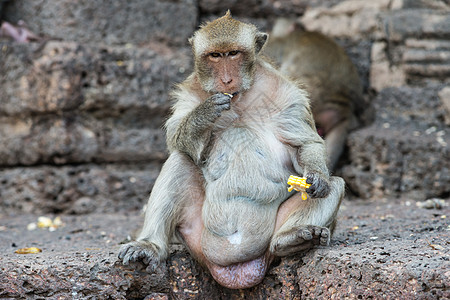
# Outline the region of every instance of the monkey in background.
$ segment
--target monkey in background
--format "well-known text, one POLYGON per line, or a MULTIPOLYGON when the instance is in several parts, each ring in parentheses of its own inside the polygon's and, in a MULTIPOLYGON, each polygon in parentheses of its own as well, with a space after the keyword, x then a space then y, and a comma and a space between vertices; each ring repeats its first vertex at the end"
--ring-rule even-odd
POLYGON ((261 282, 274 257, 291 255, 318 245, 328 245, 338 209, 344 194, 344 182, 341 178, 329 175, 324 141, 317 133, 306 93, 260 57, 260 53, 267 40, 268 35, 257 30, 255 26, 235 20, 228 11, 225 16, 203 25, 190 40, 194 57, 194 72, 173 91, 174 102, 171 117, 166 121, 167 141, 170 153, 153 188, 147 205, 144 226, 136 240, 122 246, 118 255, 125 265, 142 260, 152 271, 168 257, 169 243, 174 236, 182 240, 192 255, 209 270, 215 280, 223 286, 234 289, 251 287, 261 282), (299 193, 288 193, 287 180, 291 174, 305 176, 311 187, 307 189, 308 200, 302 201, 299 193))
POLYGON ((278 19, 275 24, 264 52, 268 56, 278 65, 281 72, 299 83, 309 94, 313 114, 319 134, 325 138, 327 153, 327 162, 330 170, 334 169, 344 148, 348 132, 358 126, 358 120, 355 116, 356 112, 361 110, 364 105, 362 93, 362 86, 356 69, 342 47, 329 38, 318 32, 309 32, 304 30, 292 20, 278 19))

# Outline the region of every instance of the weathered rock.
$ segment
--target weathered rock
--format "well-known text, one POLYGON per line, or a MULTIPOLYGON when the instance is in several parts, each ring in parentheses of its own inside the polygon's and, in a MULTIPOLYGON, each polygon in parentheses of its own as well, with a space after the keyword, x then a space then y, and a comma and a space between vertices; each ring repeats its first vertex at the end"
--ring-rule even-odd
POLYGON ((450 125, 450 87, 446 87, 439 91, 439 97, 445 110, 445 121, 446 125, 450 125))
POLYGON ((448 39, 450 36, 450 16, 449 14, 450 10, 446 9, 438 9, 434 10, 426 9, 404 9, 400 10, 393 10, 391 13, 383 15, 386 34, 389 40, 398 42, 410 37, 421 38, 448 39))
POLYGON ((401 63, 404 64, 403 69, 408 81, 411 82, 418 81, 418 82, 431 79, 439 80, 443 82, 450 82, 450 42, 446 40, 425 40, 407 39, 405 42, 405 47, 401 50, 401 63))
POLYGON ((86 114, 78 115, 74 113, 66 113, 61 116, 51 115, 18 118, 14 117, 1 117, 0 138, 4 142, 4 146, 0 150, 0 165, 6 166, 27 165, 35 165, 47 163, 60 165, 74 163, 101 162, 135 162, 152 160, 161 161, 167 157, 165 135, 161 127, 163 122, 161 117, 157 115, 152 118, 153 114, 148 112, 148 119, 144 112, 137 112, 124 121, 126 114, 118 118, 105 118, 100 120, 86 114))
POLYGON ((0 204, 2 212, 51 213, 83 213, 129 211, 141 209, 146 202, 150 191, 155 181, 161 166, 160 162, 140 162, 142 163, 128 164, 98 165, 93 164, 69 165, 60 167, 48 166, 0 168, 0 204))
POLYGON ((27 0, 25 1, 12 1, 6 5, 4 13, 6 20, 15 23, 22 19, 33 32, 54 39, 76 41, 80 43, 99 44, 142 44, 157 41, 163 41, 178 45, 185 45, 195 28, 198 16, 196 0, 167 1, 157 0, 150 3, 143 1, 120 1, 112 3, 108 1, 86 1, 82 3, 65 0, 56 2, 47 0, 36 1, 27 0))
POLYGON ((136 215, 96 214, 81 216, 61 216, 65 226, 50 232, 46 229, 26 230, 27 223, 36 222, 36 216, 12 216, 2 215, 0 219, 0 237, 3 242, 0 246, 0 298, 14 298, 39 297, 83 299, 93 297, 100 299, 128 299, 132 298, 161 299, 260 299, 347 298, 351 299, 389 297, 395 298, 438 299, 450 297, 449 251, 446 243, 449 237, 445 216, 450 213, 447 205, 442 210, 417 208, 414 203, 389 201, 344 203, 339 216, 340 221, 330 247, 319 248, 304 254, 282 259, 274 264, 261 284, 248 290, 229 290, 218 285, 205 270, 192 260, 186 251, 179 247, 173 247, 168 261, 153 274, 146 273, 141 265, 126 267, 115 261, 120 241, 138 225, 136 215), (31 246, 41 248, 43 252, 35 255, 20 255, 13 252, 19 248, 31 246))
POLYGON ((435 9, 439 9, 443 11, 450 11, 450 3, 447 1, 424 0, 397 0, 393 2, 397 3, 396 7, 397 9, 404 8, 422 8, 435 9))
POLYGON ((34 165, 44 163, 60 164, 90 162, 95 161, 100 162, 135 161, 155 159, 160 160, 166 158, 165 141, 162 125, 170 104, 168 94, 174 83, 182 81, 190 67, 189 49, 172 50, 161 46, 156 50, 142 48, 83 46, 75 43, 59 42, 49 42, 41 50, 34 45, 3 44, 3 52, 5 59, 0 61, 1 68, 9 71, 0 80, 1 95, 0 116, 3 125, 0 129, 0 137, 5 143, 0 152, 0 165, 6 166, 21 165, 34 165))
POLYGON ((390 87, 399 87, 404 85, 406 81, 405 75, 403 70, 397 64, 393 64, 390 60, 390 54, 388 50, 387 42, 375 42, 372 47, 371 57, 370 82, 370 87, 377 91, 381 91, 383 88, 390 87))
POLYGON ((373 125, 351 134, 348 141, 350 152, 350 165, 343 168, 344 177, 351 189, 364 198, 381 198, 387 196, 401 196, 424 200, 430 197, 448 196, 450 184, 450 134, 443 123, 444 111, 437 95, 438 87, 424 89, 403 87, 386 89, 378 95, 374 102, 376 113, 376 119, 373 125))
POLYGON ((309 7, 301 18, 301 21, 305 28, 311 31, 318 31, 331 36, 358 40, 364 37, 378 38, 380 35, 380 24, 379 19, 382 12, 388 11, 391 7, 393 1, 383 0, 370 1, 370 2, 347 0, 349 1, 342 1, 329 7, 320 6, 316 7, 309 7))
POLYGON ((189 48, 172 49, 154 44, 146 48, 85 45, 69 42, 47 42, 43 48, 37 48, 35 44, 24 45, 12 43, 1 43, 2 58, 0 62, 0 69, 9 71, 0 78, 1 98, 0 114, 15 115, 53 113, 75 110, 94 112, 98 115, 118 116, 128 109, 165 111, 169 108, 168 93, 174 83, 182 81, 192 67, 189 48))
POLYGON ((317 7, 318 6, 328 6, 340 2, 339 0, 326 1, 324 0, 285 0, 281 1, 273 0, 262 0, 264 1, 256 0, 245 1, 227 0, 199 0, 199 5, 200 9, 203 14, 216 14, 220 15, 230 9, 233 14, 242 16, 253 17, 271 17, 275 16, 292 17, 300 15, 304 13, 305 9, 309 6, 317 7))
POLYGON ((370 84, 373 89, 380 92, 383 88, 390 87, 399 87, 408 83, 412 84, 416 83, 421 84, 432 80, 438 82, 449 82, 450 68, 450 43, 444 40, 426 39, 421 40, 417 39, 407 39, 404 45, 394 46, 390 46, 387 42, 381 41, 373 44, 371 56, 372 62, 370 74, 370 84))

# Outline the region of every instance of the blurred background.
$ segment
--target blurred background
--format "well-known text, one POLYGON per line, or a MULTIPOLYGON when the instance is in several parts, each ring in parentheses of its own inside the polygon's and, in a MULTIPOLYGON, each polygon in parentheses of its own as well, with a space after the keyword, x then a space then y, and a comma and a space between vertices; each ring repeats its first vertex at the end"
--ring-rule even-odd
POLYGON ((394 198, 421 200, 450 197, 450 14, 450 1, 414 0, 376 0, 372 1, 342 0, 257 0, 198 0, 146 1, 0 0, 0 16, 3 23, 0 45, 0 210, 5 213, 59 213, 80 214, 140 210, 146 201, 162 164, 167 156, 163 124, 169 112, 170 102, 168 94, 174 84, 183 80, 192 70, 192 56, 187 40, 202 22, 223 15, 228 8, 236 18, 256 24, 261 30, 268 31, 278 17, 296 18, 308 30, 319 31, 331 37, 343 46, 358 69, 364 88, 364 96, 373 114, 362 128, 352 132, 336 173, 347 181, 349 198, 377 199, 394 198))

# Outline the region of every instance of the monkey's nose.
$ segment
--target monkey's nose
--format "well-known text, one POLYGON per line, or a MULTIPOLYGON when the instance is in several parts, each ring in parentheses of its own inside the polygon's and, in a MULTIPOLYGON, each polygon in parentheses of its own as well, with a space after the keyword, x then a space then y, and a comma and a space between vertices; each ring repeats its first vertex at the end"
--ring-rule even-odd
POLYGON ((229 78, 222 78, 222 83, 226 85, 228 85, 232 83, 233 79, 231 77, 229 78))

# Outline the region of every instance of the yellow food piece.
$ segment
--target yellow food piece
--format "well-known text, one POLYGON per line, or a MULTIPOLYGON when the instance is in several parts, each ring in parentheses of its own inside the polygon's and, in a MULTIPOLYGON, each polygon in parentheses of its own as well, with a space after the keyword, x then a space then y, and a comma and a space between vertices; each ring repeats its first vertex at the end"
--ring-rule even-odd
POLYGON ((291 186, 288 187, 288 191, 290 192, 294 189, 301 192, 301 196, 302 200, 306 200, 308 196, 305 190, 311 186, 311 184, 306 183, 306 178, 304 177, 299 177, 291 175, 288 180, 287 184, 291 186))
POLYGON ((62 223, 61 217, 57 216, 59 217, 56 217, 53 221, 53 226, 58 227, 59 227, 63 225, 63 221, 62 223))
POLYGON ((307 196, 308 196, 306 192, 301 192, 301 196, 302 200, 307 200, 307 196))
POLYGON ((53 225, 53 223, 51 219, 47 217, 42 216, 38 218, 38 221, 37 226, 40 228, 47 228, 53 225))
POLYGON ((15 253, 20 254, 34 254, 42 252, 42 250, 36 247, 30 247, 28 248, 22 248, 15 251, 15 253))
POLYGON ((224 93, 223 94, 230 97, 231 98, 233 98, 233 94, 227 93, 226 92, 224 93))
MULTIPOLYGON (((57 217, 53 220, 51 218, 43 216, 42 216, 38 218, 37 227, 42 228, 49 228, 50 231, 54 231, 55 230, 59 227, 63 226, 63 223, 60 217, 59 216, 57 217)), ((28 225, 29 229, 30 230, 32 230, 33 229, 31 224, 28 225)))

